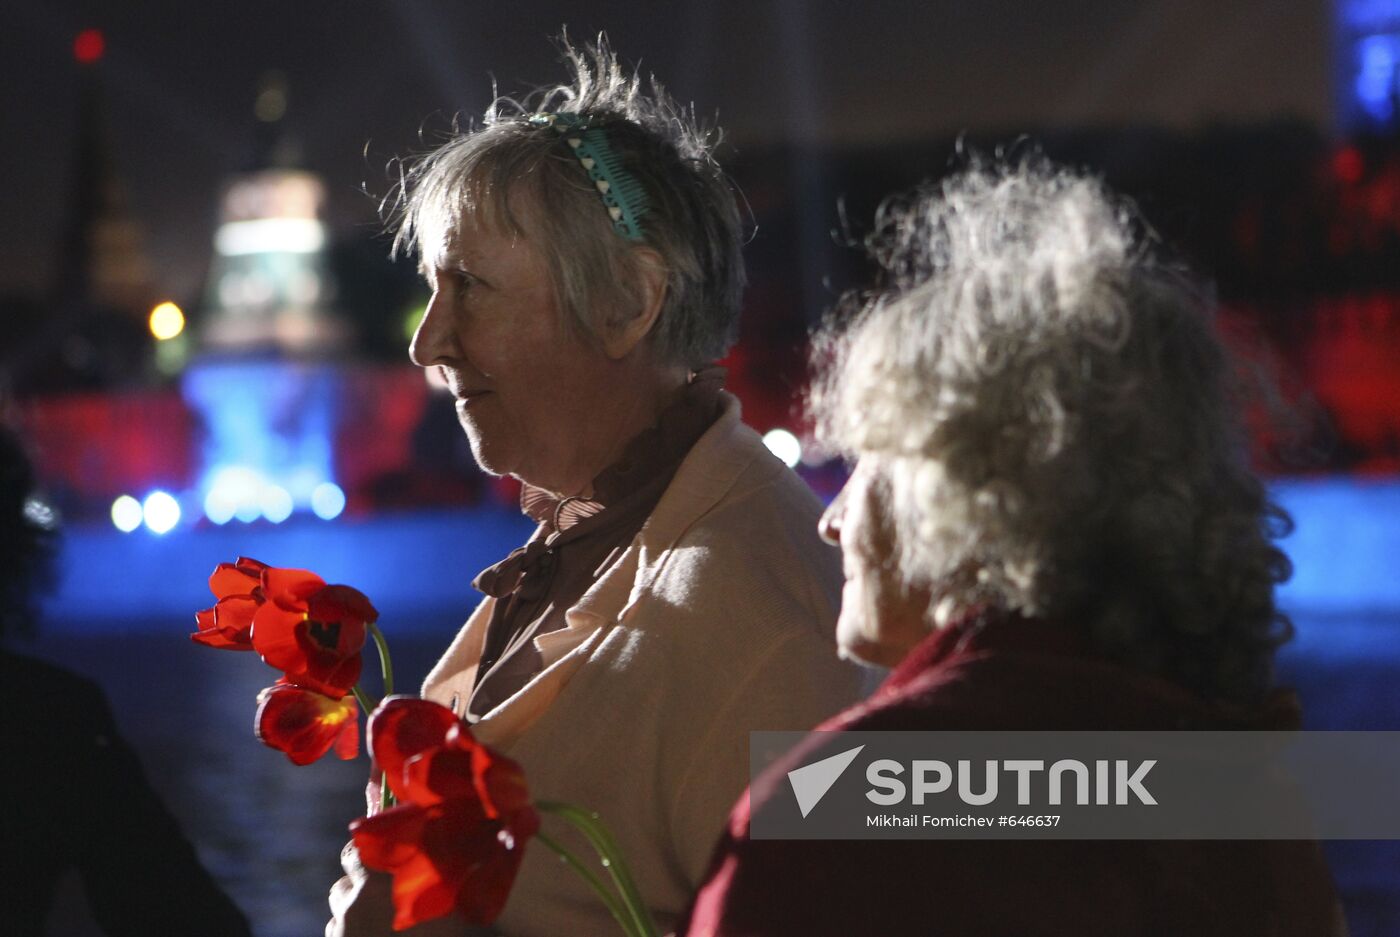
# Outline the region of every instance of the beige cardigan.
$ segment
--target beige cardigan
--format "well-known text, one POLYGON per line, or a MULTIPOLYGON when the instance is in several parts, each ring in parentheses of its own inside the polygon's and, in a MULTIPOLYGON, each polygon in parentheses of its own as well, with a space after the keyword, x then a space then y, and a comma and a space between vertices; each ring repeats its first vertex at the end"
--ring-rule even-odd
MULTIPOLYGON (((839 554, 816 536, 820 503, 800 479, 769 453, 756 433, 740 421, 737 400, 727 395, 725 411, 688 454, 658 505, 630 546, 566 615, 567 628, 536 638, 547 665, 528 685, 481 718, 475 735, 521 762, 535 798, 572 802, 595 810, 613 831, 664 934, 698 886, 729 810, 748 782, 748 733, 753 730, 806 730, 861 696, 860 670, 837 660, 833 631, 841 581, 839 554)), ((566 937, 616 934, 617 926, 581 880, 540 844, 532 844, 498 927, 512 937, 566 937)), ((493 600, 483 600, 424 683, 423 696, 447 704, 468 698, 493 600)), ((589 857, 588 847, 555 818, 547 817, 545 829, 589 857)))

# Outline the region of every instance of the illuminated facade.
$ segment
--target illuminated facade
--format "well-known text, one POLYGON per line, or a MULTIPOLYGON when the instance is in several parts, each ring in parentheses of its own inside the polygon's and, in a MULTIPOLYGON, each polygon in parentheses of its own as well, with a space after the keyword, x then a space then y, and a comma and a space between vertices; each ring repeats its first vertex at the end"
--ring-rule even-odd
POLYGON ((335 295, 325 258, 326 232, 320 217, 326 193, 318 177, 300 169, 264 169, 235 178, 225 191, 205 298, 206 316, 201 332, 201 347, 219 352, 276 351, 299 355, 332 352, 345 344, 346 329, 330 307, 335 295))

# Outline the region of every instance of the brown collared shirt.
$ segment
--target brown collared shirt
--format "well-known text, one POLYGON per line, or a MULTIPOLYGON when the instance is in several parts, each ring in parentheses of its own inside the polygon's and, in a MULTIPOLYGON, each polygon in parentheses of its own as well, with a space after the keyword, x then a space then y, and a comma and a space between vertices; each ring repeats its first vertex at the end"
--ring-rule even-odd
POLYGON ((722 408, 719 396, 725 371, 712 366, 697 372, 656 424, 629 442, 621 459, 594 479, 592 497, 557 499, 548 492, 526 485, 521 494, 521 509, 540 524, 528 543, 476 577, 475 588, 497 598, 486 633, 475 685, 463 715, 473 722, 522 688, 542 669, 543 661, 533 639, 566 626, 565 614, 629 545, 655 507, 686 454, 717 418, 722 408))

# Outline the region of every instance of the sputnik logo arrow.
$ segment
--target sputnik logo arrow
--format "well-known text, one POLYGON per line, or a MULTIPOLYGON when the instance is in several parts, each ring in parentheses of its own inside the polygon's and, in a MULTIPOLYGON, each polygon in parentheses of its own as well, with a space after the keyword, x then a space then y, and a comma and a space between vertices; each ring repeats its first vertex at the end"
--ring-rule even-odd
POLYGON ((814 808, 849 766, 865 745, 861 745, 851 749, 788 772, 788 776, 803 818, 814 808))

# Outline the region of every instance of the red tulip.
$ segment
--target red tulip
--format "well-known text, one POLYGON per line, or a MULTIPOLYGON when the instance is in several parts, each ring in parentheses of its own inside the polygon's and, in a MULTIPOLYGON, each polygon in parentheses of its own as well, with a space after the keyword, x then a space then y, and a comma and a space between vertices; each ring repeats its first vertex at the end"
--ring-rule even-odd
POLYGON ((431 749, 444 745, 451 730, 460 722, 450 709, 431 701, 408 696, 392 696, 382 701, 372 715, 367 728, 367 743, 376 766, 396 783, 402 779, 405 762, 431 749))
POLYGON ((200 630, 190 636, 194 641, 216 648, 239 650, 251 650, 253 646, 250 634, 256 610, 263 604, 262 573, 268 568, 266 564, 241 556, 232 564, 222 563, 217 566, 209 581, 210 588, 218 601, 214 607, 198 612, 196 617, 200 630))
POLYGON ((335 699, 320 693, 287 683, 280 683, 263 691, 259 696, 259 705, 255 718, 255 734, 265 744, 284 753, 296 765, 306 765, 322 757, 333 747, 338 757, 345 760, 354 759, 358 753, 358 706, 353 698, 335 699))
POLYGON ((370 719, 371 747, 401 805, 351 824, 353 839, 365 866, 392 873, 396 931, 456 911, 471 924, 491 924, 502 911, 522 859, 525 842, 538 831, 539 819, 531 803, 520 766, 474 741, 468 728, 443 706, 399 697, 385 701, 370 719))
POLYGON ((362 664, 360 655, 370 622, 377 620, 378 612, 363 594, 349 586, 327 585, 319 576, 304 570, 269 568, 262 573, 262 587, 267 600, 255 613, 251 636, 252 644, 267 664, 282 670, 292 682, 338 699, 346 695, 358 681, 362 664))
POLYGON ((256 650, 266 663, 283 671, 291 682, 339 700, 349 693, 358 680, 362 668, 361 654, 369 624, 377 620, 378 612, 363 594, 349 586, 327 584, 318 576, 306 570, 276 568, 249 558, 240 558, 233 564, 219 564, 209 581, 218 603, 196 614, 200 630, 191 636, 195 641, 217 648, 256 650))

